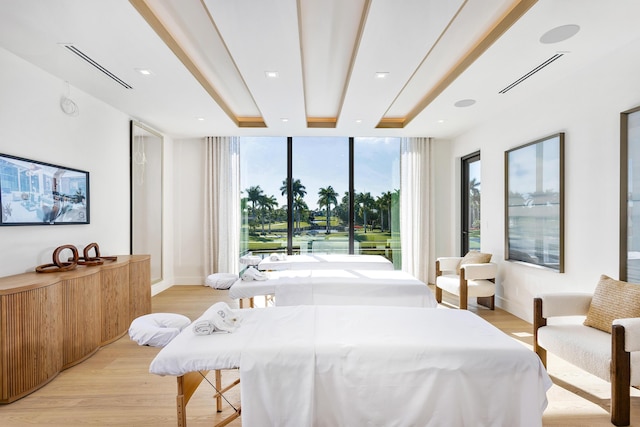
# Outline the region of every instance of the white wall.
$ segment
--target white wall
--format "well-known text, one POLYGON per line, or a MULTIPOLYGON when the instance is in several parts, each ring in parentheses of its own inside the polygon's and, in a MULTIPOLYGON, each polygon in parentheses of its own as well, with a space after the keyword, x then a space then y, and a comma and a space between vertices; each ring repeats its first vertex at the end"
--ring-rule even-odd
POLYGON ((53 250, 62 244, 73 244, 81 251, 88 243, 97 242, 103 255, 129 253, 129 117, 123 113, 75 88, 70 87, 70 96, 79 107, 80 113, 76 118, 64 115, 59 106, 60 99, 67 89, 64 82, 19 58, 6 50, 0 49, 0 147, 2 153, 89 171, 90 175, 90 225, 24 226, 0 226, 0 277, 30 271, 37 265, 50 263, 53 250))
MULTIPOLYGON (((440 150, 435 161, 448 164, 447 170, 440 170, 439 183, 448 181, 452 187, 434 189, 441 194, 439 200, 450 196, 448 203, 452 220, 448 227, 448 241, 437 245, 437 257, 459 252, 459 219, 460 158, 481 148, 482 224, 482 251, 493 253, 493 260, 499 263, 498 293, 497 304, 525 320, 532 320, 532 297, 541 292, 574 291, 593 291, 601 274, 618 278, 619 246, 619 140, 619 113, 640 105, 640 67, 636 59, 640 54, 640 40, 624 49, 594 63, 579 74, 559 82, 556 86, 542 90, 536 97, 452 141, 439 142, 435 145, 448 145, 451 151, 440 150), (565 132, 565 273, 561 274, 504 261, 504 151, 558 132, 565 132)), ((536 85, 535 76, 524 84, 536 85)))
POLYGON ((204 173, 204 138, 176 140, 173 149, 173 156, 174 164, 173 168, 174 220, 173 224, 174 242, 173 253, 174 275, 174 285, 196 285, 203 284, 205 276, 213 272, 204 272, 204 230, 203 213, 204 205, 203 201, 204 193, 203 179, 204 173))

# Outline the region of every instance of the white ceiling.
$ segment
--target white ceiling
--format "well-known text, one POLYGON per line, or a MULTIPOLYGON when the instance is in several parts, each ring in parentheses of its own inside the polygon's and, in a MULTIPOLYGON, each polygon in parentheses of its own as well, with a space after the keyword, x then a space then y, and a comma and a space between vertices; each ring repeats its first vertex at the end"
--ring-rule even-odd
POLYGON ((61 96, 66 93, 66 84, 85 91, 148 125, 175 137, 198 137, 208 135, 255 135, 426 136, 448 139, 527 100, 537 92, 573 74, 640 37, 640 0, 171 0, 0 0, 0 45, 61 79, 61 96), (572 24, 581 27, 575 36, 557 43, 540 43, 540 37, 552 28, 572 24), (125 88, 64 47, 70 44, 133 88, 125 88), (506 93, 498 92, 559 52, 563 55, 506 93), (477 101, 472 106, 460 108, 453 105, 464 98, 477 101), (143 76, 136 69, 151 69, 152 76, 143 76), (278 72, 276 79, 267 78, 265 72, 278 72), (378 72, 387 73, 384 79, 376 78, 378 72))

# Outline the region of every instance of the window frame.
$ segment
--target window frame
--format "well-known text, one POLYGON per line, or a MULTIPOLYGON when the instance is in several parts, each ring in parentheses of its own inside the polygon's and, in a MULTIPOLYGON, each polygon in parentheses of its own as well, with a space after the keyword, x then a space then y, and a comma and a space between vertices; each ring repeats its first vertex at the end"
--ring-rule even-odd
POLYGON ((620 223, 619 232, 619 279, 623 281, 628 281, 628 231, 629 223, 628 219, 629 189, 628 181, 629 177, 629 115, 640 112, 640 106, 631 109, 620 113, 620 200, 619 219, 620 223))
POLYGON ((469 199, 469 166, 477 161, 481 161, 481 154, 479 150, 461 158, 461 232, 460 236, 461 242, 461 249, 460 256, 464 256, 469 250, 469 216, 470 212, 469 199))

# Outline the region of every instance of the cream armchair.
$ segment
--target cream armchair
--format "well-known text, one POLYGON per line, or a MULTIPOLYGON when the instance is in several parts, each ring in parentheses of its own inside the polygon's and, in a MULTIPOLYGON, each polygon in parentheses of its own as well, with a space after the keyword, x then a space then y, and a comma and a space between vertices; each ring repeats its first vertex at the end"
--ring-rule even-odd
POLYGON ((438 303, 442 302, 442 292, 443 290, 455 295, 459 296, 459 309, 467 309, 467 301, 469 297, 476 297, 478 304, 485 306, 493 310, 495 306, 495 278, 497 274, 497 264, 491 262, 475 264, 459 264, 464 259, 461 257, 439 257, 436 261, 436 299, 438 303))
POLYGON ((593 294, 577 293, 556 293, 541 295, 534 299, 534 350, 547 367, 547 351, 586 371, 611 383, 611 423, 617 426, 626 426, 630 424, 630 386, 640 386, 640 318, 627 318, 612 320, 610 333, 583 324, 584 317, 588 314, 592 301, 593 294), (547 320, 564 317, 562 321, 547 320))

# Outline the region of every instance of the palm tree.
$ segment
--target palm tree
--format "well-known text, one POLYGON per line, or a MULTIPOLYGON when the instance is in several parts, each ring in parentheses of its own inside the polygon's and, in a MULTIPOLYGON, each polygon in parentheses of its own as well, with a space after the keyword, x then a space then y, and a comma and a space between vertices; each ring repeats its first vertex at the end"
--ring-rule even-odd
POLYGON ((473 178, 468 182, 469 194, 470 216, 470 222, 473 227, 473 224, 479 223, 480 217, 480 182, 473 178))
POLYGON ((252 186, 245 190, 247 193, 247 198, 246 196, 247 201, 251 203, 251 213, 255 221, 256 211, 256 204, 260 203, 260 198, 264 196, 263 191, 259 186, 252 186))
MULTIPOLYGON (((275 196, 268 196, 262 195, 259 200, 259 204, 261 213, 262 234, 265 234, 264 227, 264 221, 266 215, 267 217, 267 212, 270 212, 275 206, 276 208, 278 204, 275 196)), ((271 215, 269 215, 269 232, 271 232, 271 215)))
POLYGON ((390 229, 391 207, 391 201, 392 199, 391 192, 387 191, 378 198, 376 202, 380 210, 381 214, 381 232, 384 232, 384 212, 387 211, 388 213, 387 220, 390 229))
MULTIPOLYGON (((294 199, 293 204, 294 208, 294 212, 296 212, 297 228, 298 231, 301 231, 301 215, 302 211, 307 210, 308 206, 302 197, 298 196, 294 199)), ((295 224, 294 225, 294 234, 296 230, 295 224)))
POLYGON ((334 216, 338 217, 340 221, 344 224, 350 224, 350 215, 349 203, 350 199, 349 195, 350 195, 349 191, 345 191, 345 192, 340 202, 334 209, 334 216))
POLYGON ((356 204, 360 205, 362 209, 363 213, 363 218, 364 232, 367 233, 367 211, 371 209, 375 205, 375 201, 369 192, 365 193, 360 193, 356 196, 355 200, 356 204))
POLYGON ((337 206, 337 199, 338 193, 334 190, 332 186, 325 187, 327 188, 322 188, 318 191, 319 199, 317 203, 319 207, 326 206, 326 234, 329 234, 330 216, 330 208, 332 204, 337 206))
MULTIPOLYGON (((308 207, 304 201, 302 200, 307 193, 306 188, 299 179, 293 179, 292 185, 293 201, 294 199, 293 208, 294 210, 293 215, 295 219, 297 217, 298 224, 298 228, 300 228, 300 215, 301 217, 300 207, 303 209, 308 209, 308 207)), ((282 185, 280 188, 282 196, 287 195, 288 189, 287 183, 287 179, 282 181, 282 185)), ((295 225, 294 227, 294 234, 295 232, 295 225)))

